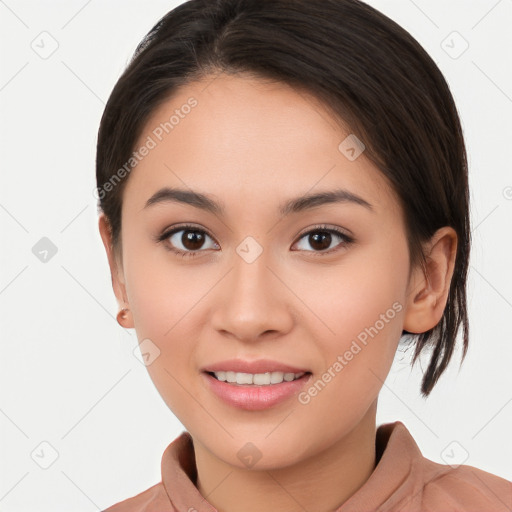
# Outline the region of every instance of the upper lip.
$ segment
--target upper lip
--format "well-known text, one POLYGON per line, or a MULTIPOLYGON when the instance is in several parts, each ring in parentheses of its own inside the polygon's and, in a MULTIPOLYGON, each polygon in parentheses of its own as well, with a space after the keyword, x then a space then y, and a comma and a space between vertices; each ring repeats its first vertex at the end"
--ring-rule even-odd
POLYGON ((296 373, 309 372, 309 370, 296 367, 276 361, 266 359, 262 359, 253 361, 247 361, 240 359, 231 359, 208 365, 202 368, 202 371, 206 372, 229 371, 255 374, 271 372, 296 373))

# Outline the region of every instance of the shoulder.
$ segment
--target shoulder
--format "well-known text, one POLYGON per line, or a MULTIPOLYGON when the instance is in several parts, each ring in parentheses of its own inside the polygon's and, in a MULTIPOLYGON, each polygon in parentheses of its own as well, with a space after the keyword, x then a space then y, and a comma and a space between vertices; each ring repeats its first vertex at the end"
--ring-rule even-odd
POLYGON ((436 463, 425 458, 425 477, 422 495, 422 501, 428 510, 439 512, 445 511, 467 511, 506 512, 512 510, 512 483, 498 476, 468 465, 463 465, 456 467, 436 463))
POLYGON ((411 434, 401 421, 379 426, 377 433, 377 446, 383 451, 382 458, 375 471, 382 465, 378 483, 385 482, 393 477, 398 489, 386 502, 387 510, 399 510, 403 512, 419 511, 426 512, 512 512, 512 482, 493 474, 469 465, 453 465, 437 463, 425 457, 422 453, 411 434))
POLYGON ((159 483, 140 493, 119 503, 115 504, 104 510, 101 512, 174 512, 174 509, 171 504, 161 481, 159 483))

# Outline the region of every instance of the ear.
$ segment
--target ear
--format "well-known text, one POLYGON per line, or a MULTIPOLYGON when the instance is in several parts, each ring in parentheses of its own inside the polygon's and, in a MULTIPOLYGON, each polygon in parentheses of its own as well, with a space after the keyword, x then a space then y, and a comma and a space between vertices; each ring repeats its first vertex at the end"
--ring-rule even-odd
MULTIPOLYGON (((113 289, 119 305, 119 309, 129 307, 126 291, 122 266, 120 259, 113 249, 112 240, 112 233, 110 225, 104 213, 101 213, 98 222, 100 234, 106 251, 111 274, 111 278, 113 289)), ((126 322, 130 324, 132 315, 128 315, 126 322)), ((133 327, 133 325, 123 325, 127 328, 133 327)))
POLYGON ((427 245, 426 250, 426 257, 427 263, 425 271, 419 266, 412 271, 409 283, 403 330, 412 333, 423 333, 435 327, 440 321, 443 315, 448 296, 455 263, 457 248, 457 235, 453 228, 447 226, 437 230, 427 245))

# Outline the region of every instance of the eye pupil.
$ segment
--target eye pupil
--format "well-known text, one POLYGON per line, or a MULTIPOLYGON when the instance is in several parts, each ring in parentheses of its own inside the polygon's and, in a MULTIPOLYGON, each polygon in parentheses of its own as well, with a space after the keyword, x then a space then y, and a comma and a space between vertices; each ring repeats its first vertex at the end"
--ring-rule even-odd
POLYGON ((204 242, 204 235, 197 231, 186 230, 183 234, 182 239, 183 246, 192 251, 200 249, 204 242))
POLYGON ((309 235, 310 243, 312 247, 316 249, 321 250, 329 248, 331 241, 331 233, 323 231, 319 231, 309 235), (314 244, 317 244, 320 243, 320 247, 318 247, 314 244))

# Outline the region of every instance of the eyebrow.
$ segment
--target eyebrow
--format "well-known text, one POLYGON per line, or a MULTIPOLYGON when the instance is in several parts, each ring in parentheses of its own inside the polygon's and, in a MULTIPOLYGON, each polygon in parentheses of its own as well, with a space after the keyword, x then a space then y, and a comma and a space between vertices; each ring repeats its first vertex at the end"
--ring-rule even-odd
MULTIPOLYGON (((335 189, 314 194, 310 194, 291 199, 287 201, 279 207, 279 212, 282 217, 292 213, 296 213, 324 205, 338 203, 350 203, 362 206, 373 212, 373 206, 368 202, 359 196, 345 189, 335 189)), ((147 200, 143 209, 145 209, 153 205, 171 202, 176 202, 186 204, 214 214, 222 216, 225 212, 224 206, 205 194, 189 190, 168 187, 164 187, 156 192, 147 200)))

